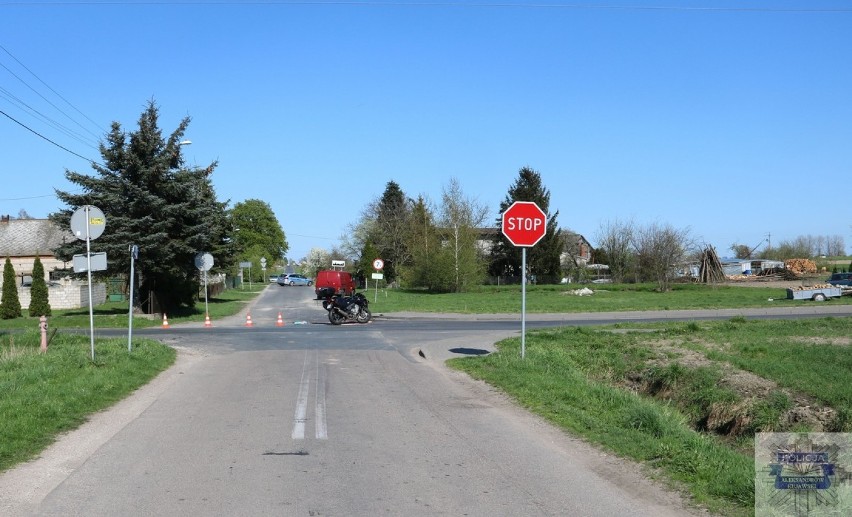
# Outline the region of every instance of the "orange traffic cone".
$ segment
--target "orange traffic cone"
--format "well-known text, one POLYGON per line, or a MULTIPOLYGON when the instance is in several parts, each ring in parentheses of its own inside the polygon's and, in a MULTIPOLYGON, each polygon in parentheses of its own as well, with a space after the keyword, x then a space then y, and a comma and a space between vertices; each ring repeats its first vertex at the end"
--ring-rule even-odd
POLYGON ((169 325, 166 313, 163 313, 163 317, 162 328, 169 328, 169 325))
POLYGON ((285 325, 285 324, 282 317, 282 313, 279 311, 276 323, 276 326, 281 327, 285 325))
POLYGON ((212 324, 208 313, 205 316, 205 321, 204 326, 207 327, 212 327, 212 324))
POLYGON ((250 313, 247 313, 245 326, 248 327, 252 327, 253 325, 253 324, 250 313))

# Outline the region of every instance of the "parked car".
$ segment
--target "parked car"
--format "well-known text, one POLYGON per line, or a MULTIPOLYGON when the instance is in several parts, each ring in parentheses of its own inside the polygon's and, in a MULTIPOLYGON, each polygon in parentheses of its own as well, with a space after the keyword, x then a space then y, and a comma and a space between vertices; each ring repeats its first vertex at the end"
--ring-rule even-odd
POLYGON ((305 276, 298 274, 290 274, 281 276, 278 281, 279 285, 285 285, 294 286, 298 285, 303 286, 309 286, 313 285, 313 281, 305 276))
POLYGON ((287 282, 287 278, 289 275, 285 273, 281 273, 276 279, 276 283, 277 281, 278 285, 283 286, 288 285, 287 282))
POLYGON ((847 273, 833 273, 830 278, 825 281, 830 284, 835 286, 848 287, 852 287, 852 271, 847 273))
POLYGON ((355 283, 350 273, 344 271, 332 270, 322 270, 317 272, 315 292, 318 300, 323 298, 320 294, 321 289, 327 287, 333 288, 336 294, 347 296, 351 296, 355 291, 355 283))

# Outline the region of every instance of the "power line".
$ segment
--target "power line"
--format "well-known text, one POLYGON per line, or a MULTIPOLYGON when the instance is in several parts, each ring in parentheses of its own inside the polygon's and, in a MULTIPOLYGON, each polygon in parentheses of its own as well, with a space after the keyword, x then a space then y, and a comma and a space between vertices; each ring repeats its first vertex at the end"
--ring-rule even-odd
POLYGON ((0 110, 0 113, 27 130, 57 147, 73 155, 83 159, 95 165, 102 167, 104 167, 103 165, 75 152, 48 138, 22 123, 2 110, 0 110))
POLYGON ((0 86, 0 96, 4 97, 13 104, 15 104, 22 110, 30 112, 34 117, 39 118, 44 122, 68 136, 87 146, 97 150, 97 147, 90 141, 85 140, 83 136, 64 125, 54 120, 42 113, 19 98, 9 91, 0 86))
MULTIPOLYGON (((23 106, 31 112, 40 117, 46 122, 67 135, 91 147, 96 148, 92 143, 84 141, 84 136, 77 132, 60 123, 26 103, 4 88, 0 87, 0 91, 6 93, 8 99, 12 100, 23 106)), ((12 70, 1 62, 0 66, 14 77, 51 106, 92 136, 97 140, 99 137, 84 127, 53 103, 29 84, 12 70)), ((15 57, 4 48, 0 46, 8 54, 17 61, 15 57)))
MULTIPOLYGON (((22 67, 53 93, 90 122, 101 131, 102 127, 98 124, 72 104, 37 75, 18 59, 7 49, 0 44, 0 48, 22 67)), ((82 129, 97 139, 101 137, 88 130, 63 111, 57 107, 40 94, 34 89, 31 87, 29 88, 36 93, 43 99, 49 103, 82 129)), ((22 82, 29 87, 27 83, 13 73, 7 67, 2 66, 22 82)))

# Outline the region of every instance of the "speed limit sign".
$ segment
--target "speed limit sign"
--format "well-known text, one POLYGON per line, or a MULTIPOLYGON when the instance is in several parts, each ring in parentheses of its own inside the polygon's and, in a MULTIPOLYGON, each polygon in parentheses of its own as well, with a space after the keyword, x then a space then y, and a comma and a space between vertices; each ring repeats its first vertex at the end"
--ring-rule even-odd
POLYGON ((373 265, 376 270, 382 270, 384 265, 384 263, 382 259, 378 258, 373 261, 373 265))

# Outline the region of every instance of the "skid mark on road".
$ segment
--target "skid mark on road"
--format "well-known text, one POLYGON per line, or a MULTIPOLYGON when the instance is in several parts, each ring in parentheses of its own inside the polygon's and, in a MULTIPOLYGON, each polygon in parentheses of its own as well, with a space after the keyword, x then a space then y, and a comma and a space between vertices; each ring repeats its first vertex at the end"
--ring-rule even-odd
POLYGON ((326 394, 325 369, 321 368, 318 350, 305 350, 305 354, 296 405, 293 428, 291 436, 295 440, 305 440, 306 426, 308 419, 308 405, 310 397, 310 389, 313 379, 314 391, 314 418, 315 438, 321 440, 326 440, 328 436, 326 416, 326 394))

